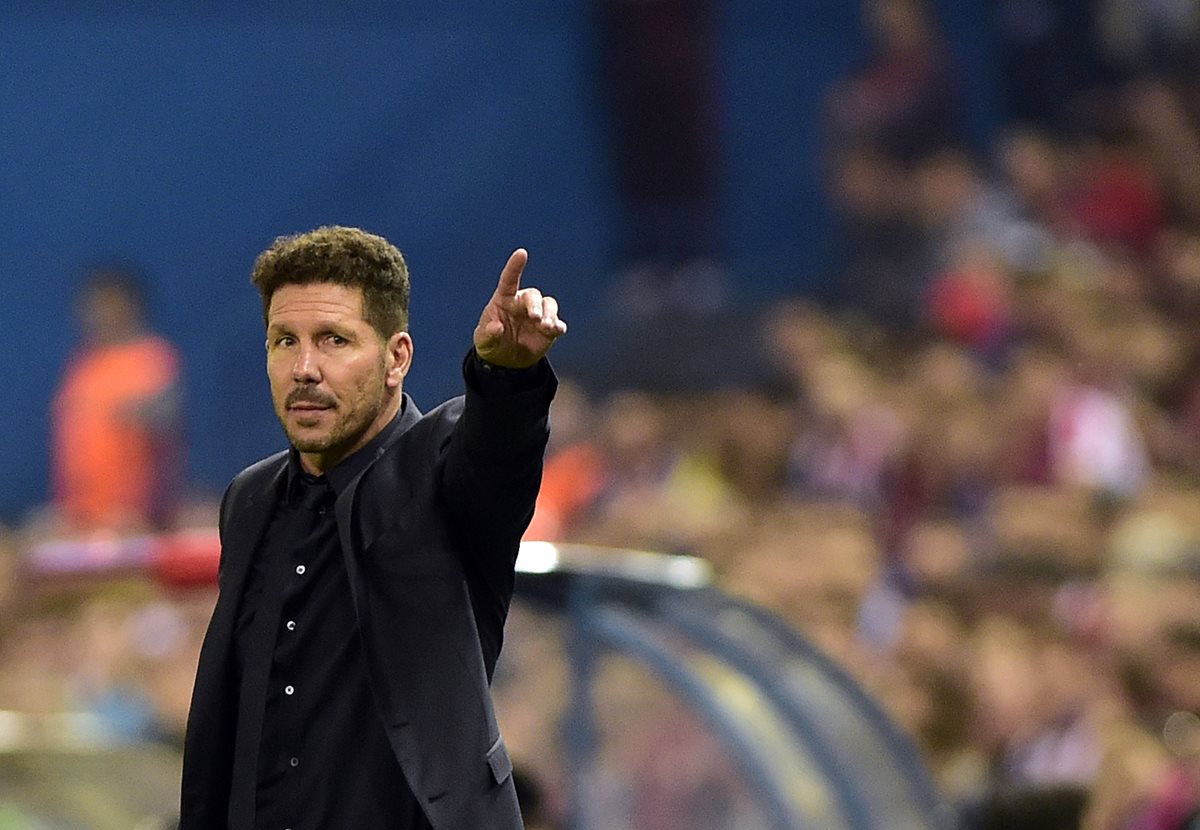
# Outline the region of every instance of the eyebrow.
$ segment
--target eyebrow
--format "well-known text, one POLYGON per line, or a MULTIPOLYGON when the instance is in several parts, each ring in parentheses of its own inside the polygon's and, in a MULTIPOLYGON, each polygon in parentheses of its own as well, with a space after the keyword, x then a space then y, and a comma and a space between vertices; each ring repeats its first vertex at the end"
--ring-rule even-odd
POLYGON ((315 330, 314 335, 319 336, 333 334, 340 336, 346 339, 350 339, 354 337, 354 333, 350 327, 341 325, 337 323, 326 323, 315 330))
MULTIPOLYGON (((358 339, 351 327, 332 322, 321 323, 311 334, 316 337, 332 334, 348 339, 358 339)), ((277 322, 269 325, 266 330, 268 335, 289 334, 295 334, 292 326, 277 322)))

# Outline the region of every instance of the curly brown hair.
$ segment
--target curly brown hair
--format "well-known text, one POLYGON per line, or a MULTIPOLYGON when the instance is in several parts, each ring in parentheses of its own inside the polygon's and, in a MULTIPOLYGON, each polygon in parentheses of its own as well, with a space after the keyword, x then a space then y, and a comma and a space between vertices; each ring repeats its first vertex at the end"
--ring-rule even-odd
POLYGON ((323 226, 309 232, 279 237, 256 259, 251 278, 261 295, 266 322, 273 294, 283 285, 325 283, 361 288, 363 297, 363 317, 381 337, 387 338, 396 332, 407 330, 410 287, 408 268, 402 253, 384 238, 356 228, 337 226, 323 226))

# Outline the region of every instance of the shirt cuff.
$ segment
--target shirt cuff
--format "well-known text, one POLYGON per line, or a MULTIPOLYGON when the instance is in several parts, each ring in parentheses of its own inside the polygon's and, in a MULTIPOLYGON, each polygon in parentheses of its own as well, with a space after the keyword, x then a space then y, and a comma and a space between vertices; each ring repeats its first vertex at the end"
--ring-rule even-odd
POLYGON ((513 393, 527 391, 535 388, 543 383, 547 365, 545 358, 532 366, 524 368, 512 368, 496 366, 485 362, 472 347, 464 362, 464 374, 467 381, 479 392, 486 395, 513 393))

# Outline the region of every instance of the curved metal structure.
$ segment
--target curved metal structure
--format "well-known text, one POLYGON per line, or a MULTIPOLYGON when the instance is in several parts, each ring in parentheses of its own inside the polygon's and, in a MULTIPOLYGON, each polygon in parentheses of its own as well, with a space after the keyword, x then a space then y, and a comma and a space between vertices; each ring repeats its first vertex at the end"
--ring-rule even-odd
POLYGON ((597 748, 592 686, 599 658, 616 652, 643 665, 702 718, 752 791, 770 830, 948 830, 954 826, 952 811, 942 802, 914 747, 856 681, 795 632, 763 610, 731 598, 712 587, 708 565, 698 559, 573 545, 524 543, 518 563, 517 597, 535 607, 567 616, 573 683, 567 751, 575 783, 572 830, 605 830, 594 815, 586 786, 597 748))

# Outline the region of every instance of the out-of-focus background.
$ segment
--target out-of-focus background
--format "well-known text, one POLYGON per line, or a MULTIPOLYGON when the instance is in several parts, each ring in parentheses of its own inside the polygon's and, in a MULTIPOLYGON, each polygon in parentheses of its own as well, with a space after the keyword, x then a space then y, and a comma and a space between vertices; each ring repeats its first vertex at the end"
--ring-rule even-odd
MULTIPOLYGON (((907 734, 960 827, 1172 830, 1200 827, 1200 4, 1190 0, 891 0, 716 3, 703 0, 567 0, 506 4, 459 0, 418 9, 400 3, 128 4, 110 10, 72 3, 8 3, 0 13, 0 326, 8 335, 0 510, 0 829, 110 827, 170 796, 195 660, 215 590, 208 581, 216 500, 233 473, 281 445, 263 374, 261 307, 247 277, 254 258, 276 235, 330 223, 358 225, 392 238, 410 259, 416 364, 407 386, 424 408, 456 392, 472 325, 512 247, 531 249, 527 280, 557 295, 572 329, 553 355, 563 381, 539 508, 528 538, 696 556, 708 562, 720 591, 768 609, 847 671, 907 734)), ((599 828, 774 827, 736 776, 701 717, 635 666, 616 663, 594 676, 597 717, 611 729, 591 810, 599 828)), ((577 826, 563 745, 573 642, 561 620, 518 604, 496 688, 502 723, 527 785, 532 827, 577 826)))

